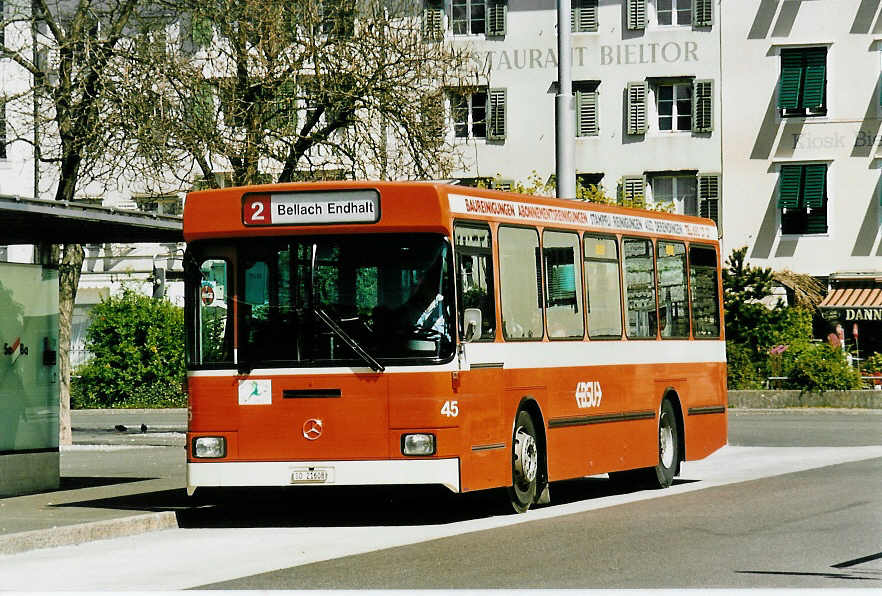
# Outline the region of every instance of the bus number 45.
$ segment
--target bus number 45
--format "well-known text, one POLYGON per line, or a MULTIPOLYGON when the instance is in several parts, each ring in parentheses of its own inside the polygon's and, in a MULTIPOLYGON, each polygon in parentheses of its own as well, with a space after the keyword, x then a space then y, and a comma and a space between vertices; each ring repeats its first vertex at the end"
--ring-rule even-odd
POLYGON ((449 400, 444 403, 441 409, 441 414, 448 417, 457 417, 459 413, 458 402, 457 400, 449 400))

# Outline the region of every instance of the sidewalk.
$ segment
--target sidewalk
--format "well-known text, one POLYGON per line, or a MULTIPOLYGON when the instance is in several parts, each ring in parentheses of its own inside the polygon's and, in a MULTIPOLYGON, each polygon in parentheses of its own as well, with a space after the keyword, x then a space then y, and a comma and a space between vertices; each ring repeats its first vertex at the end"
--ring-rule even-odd
POLYGON ((175 511, 189 507, 185 489, 185 455, 184 450, 187 415, 186 409, 169 410, 117 410, 73 411, 72 419, 74 445, 60 448, 61 478, 59 490, 0 499, 0 555, 132 534, 177 526, 175 511))

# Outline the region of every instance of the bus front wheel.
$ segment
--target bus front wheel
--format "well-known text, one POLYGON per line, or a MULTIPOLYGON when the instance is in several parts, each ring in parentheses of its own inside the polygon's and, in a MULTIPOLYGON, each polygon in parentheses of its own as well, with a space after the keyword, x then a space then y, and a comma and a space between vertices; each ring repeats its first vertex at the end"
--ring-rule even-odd
POLYGON ((526 512, 537 497, 540 454, 535 425, 531 415, 522 409, 517 415, 515 422, 512 443, 512 485, 508 490, 511 504, 517 514, 526 512))

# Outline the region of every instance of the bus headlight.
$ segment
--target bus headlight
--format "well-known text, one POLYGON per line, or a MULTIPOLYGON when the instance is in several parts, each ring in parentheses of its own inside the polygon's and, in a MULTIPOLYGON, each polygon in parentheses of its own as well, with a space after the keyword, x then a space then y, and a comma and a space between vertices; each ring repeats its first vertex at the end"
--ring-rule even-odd
POLYGON ((410 434, 402 435, 402 455, 423 456, 435 455, 435 438, 433 434, 420 433, 418 434, 410 434))
POLYGON ((195 458, 221 458, 226 456, 226 442, 224 437, 214 437, 206 436, 204 437, 197 437, 193 442, 193 454, 195 458))

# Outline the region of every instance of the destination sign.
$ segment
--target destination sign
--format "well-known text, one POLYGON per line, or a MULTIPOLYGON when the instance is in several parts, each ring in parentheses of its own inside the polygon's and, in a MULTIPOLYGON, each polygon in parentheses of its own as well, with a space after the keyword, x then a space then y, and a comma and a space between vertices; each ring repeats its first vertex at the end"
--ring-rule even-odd
POLYGON ((451 212, 472 215, 488 215, 497 218, 523 222, 534 221, 551 224, 573 225, 604 230, 627 232, 642 232, 697 239, 717 240, 717 226, 695 223, 691 223, 644 216, 629 215, 541 205, 502 200, 451 194, 448 196, 451 212))
POLYGON ((359 223, 374 223, 378 221, 380 204, 379 193, 372 189, 353 189, 348 190, 295 192, 245 195, 243 207, 243 221, 245 225, 301 225, 359 223))

